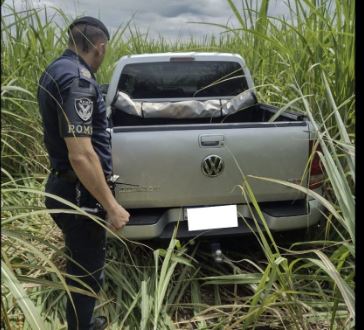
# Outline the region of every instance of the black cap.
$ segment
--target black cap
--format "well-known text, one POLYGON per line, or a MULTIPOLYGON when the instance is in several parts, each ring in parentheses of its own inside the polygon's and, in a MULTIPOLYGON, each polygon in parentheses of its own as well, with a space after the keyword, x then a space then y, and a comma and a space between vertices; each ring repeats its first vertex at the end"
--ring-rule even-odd
POLYGON ((68 29, 69 33, 73 27, 78 24, 87 24, 98 28, 104 32, 107 37, 108 40, 110 40, 110 36, 108 31, 105 25, 99 20, 93 17, 88 16, 84 16, 73 21, 70 25, 68 29))

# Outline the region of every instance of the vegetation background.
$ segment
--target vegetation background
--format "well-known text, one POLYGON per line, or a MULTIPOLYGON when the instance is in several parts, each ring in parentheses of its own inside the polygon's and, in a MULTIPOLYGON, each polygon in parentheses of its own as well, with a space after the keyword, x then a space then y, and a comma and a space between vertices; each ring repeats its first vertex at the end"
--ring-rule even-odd
MULTIPOLYGON (((242 247, 235 257, 224 255, 222 263, 211 265, 210 256, 196 244, 183 245, 176 239, 171 240, 167 249, 154 249, 118 238, 109 241, 106 271, 106 283, 96 310, 110 319, 110 329, 350 329, 355 327, 354 277, 355 273, 355 160, 354 29, 354 0, 288 0, 287 4, 293 21, 267 16, 268 0, 259 1, 242 0, 244 11, 239 11, 233 0, 227 0, 240 25, 237 29, 221 26, 221 36, 183 42, 169 43, 162 39, 153 40, 128 24, 121 26, 112 38, 107 56, 97 77, 99 82, 108 82, 116 61, 123 55, 148 52, 183 51, 214 51, 239 53, 244 57, 256 83, 259 101, 276 105, 283 111, 289 106, 307 115, 319 130, 320 157, 325 171, 325 195, 321 197, 301 186, 280 182, 295 187, 318 199, 325 207, 325 220, 309 241, 299 242, 287 247, 279 246, 271 233, 259 231, 255 236, 254 252, 242 247)), ((1 323, 3 329, 65 329, 65 298, 72 288, 66 286, 64 278, 64 258, 61 235, 43 205, 43 188, 49 167, 42 139, 42 129, 36 101, 37 80, 47 64, 62 53, 66 43, 65 27, 56 25, 47 10, 29 10, 20 13, 8 6, 9 14, 2 16, 1 47, 1 115, 2 123, 1 146, 2 228, 1 279, 1 323)), ((242 192, 252 200, 252 207, 259 209, 249 189, 249 178, 242 178, 242 192)), ((66 27, 69 20, 59 8, 56 14, 64 18, 66 27)), ((85 288, 86 294, 94 294, 85 288)), ((75 207, 74 212, 82 212, 75 207)))

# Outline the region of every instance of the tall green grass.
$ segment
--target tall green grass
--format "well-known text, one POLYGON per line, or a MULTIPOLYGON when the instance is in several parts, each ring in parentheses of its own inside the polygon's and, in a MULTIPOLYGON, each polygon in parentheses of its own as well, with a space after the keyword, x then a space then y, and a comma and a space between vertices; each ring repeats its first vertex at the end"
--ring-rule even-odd
MULTIPOLYGON (((269 17, 268 1, 257 2, 249 0, 239 2, 227 0, 240 25, 235 29, 221 25, 221 37, 171 43, 162 39, 152 40, 127 22, 113 35, 106 58, 97 77, 102 84, 109 81, 116 61, 123 55, 147 52, 186 51, 215 51, 239 53, 243 56, 254 78, 260 101, 277 105, 284 112, 287 104, 307 115, 319 131, 320 155, 326 176, 325 193, 322 198, 303 187, 271 178, 255 178, 245 175, 241 185, 243 199, 249 200, 256 221, 265 223, 249 185, 250 180, 270 180, 302 190, 325 205, 325 222, 320 233, 312 241, 296 243, 289 247, 280 247, 272 233, 258 231, 256 235, 257 247, 261 252, 257 258, 252 251, 241 251, 236 260, 226 254, 221 264, 211 266, 211 257, 200 250, 198 245, 183 246, 173 238, 167 248, 152 250, 144 246, 116 239, 109 241, 106 270, 106 283, 95 311, 111 319, 110 329, 252 329, 267 326, 278 329, 311 329, 316 328, 345 329, 354 328, 355 224, 354 204, 355 162, 354 27, 355 1, 286 1, 292 19, 269 17)), ((2 86, 1 91, 2 147, 2 322, 6 328, 43 329, 65 329, 65 298, 71 289, 64 285, 64 257, 61 235, 44 208, 42 190, 49 166, 42 140, 42 130, 36 102, 37 80, 48 63, 62 53, 66 42, 66 28, 54 24, 47 10, 29 10, 21 14, 8 7, 11 17, 2 17, 2 86)), ((67 23, 71 20, 59 10, 57 14, 67 23)))

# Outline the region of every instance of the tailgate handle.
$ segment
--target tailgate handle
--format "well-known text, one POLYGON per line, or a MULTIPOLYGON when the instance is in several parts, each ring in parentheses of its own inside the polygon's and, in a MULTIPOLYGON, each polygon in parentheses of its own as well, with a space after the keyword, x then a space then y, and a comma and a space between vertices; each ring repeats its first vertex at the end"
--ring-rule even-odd
POLYGON ((224 144, 224 136, 222 135, 201 135, 199 138, 199 143, 200 147, 222 147, 224 144))
POLYGON ((219 145, 219 141, 201 141, 201 145, 204 146, 217 146, 219 145))

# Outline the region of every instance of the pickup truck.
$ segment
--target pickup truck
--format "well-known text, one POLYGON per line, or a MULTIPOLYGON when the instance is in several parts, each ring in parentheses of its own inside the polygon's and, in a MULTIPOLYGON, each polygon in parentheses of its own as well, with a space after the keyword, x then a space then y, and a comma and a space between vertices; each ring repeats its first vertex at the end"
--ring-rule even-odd
MULTIPOLYGON (((317 134, 305 115, 287 111, 280 112, 276 106, 259 103, 256 97, 252 77, 242 57, 236 54, 191 52, 130 55, 122 57, 116 64, 105 98, 111 133, 113 168, 114 174, 118 176, 115 191, 116 198, 131 214, 129 224, 123 229, 123 235, 132 240, 169 239, 178 223, 177 238, 190 238, 202 235, 220 237, 251 233, 251 213, 241 191, 242 174, 278 179, 303 184, 320 193, 322 174, 317 154, 310 158, 317 134), (237 220, 231 222, 231 212, 237 220)), ((252 178, 249 182, 270 230, 283 231, 308 227, 318 222, 321 216, 321 208, 318 202, 299 191, 280 184, 252 178)))

